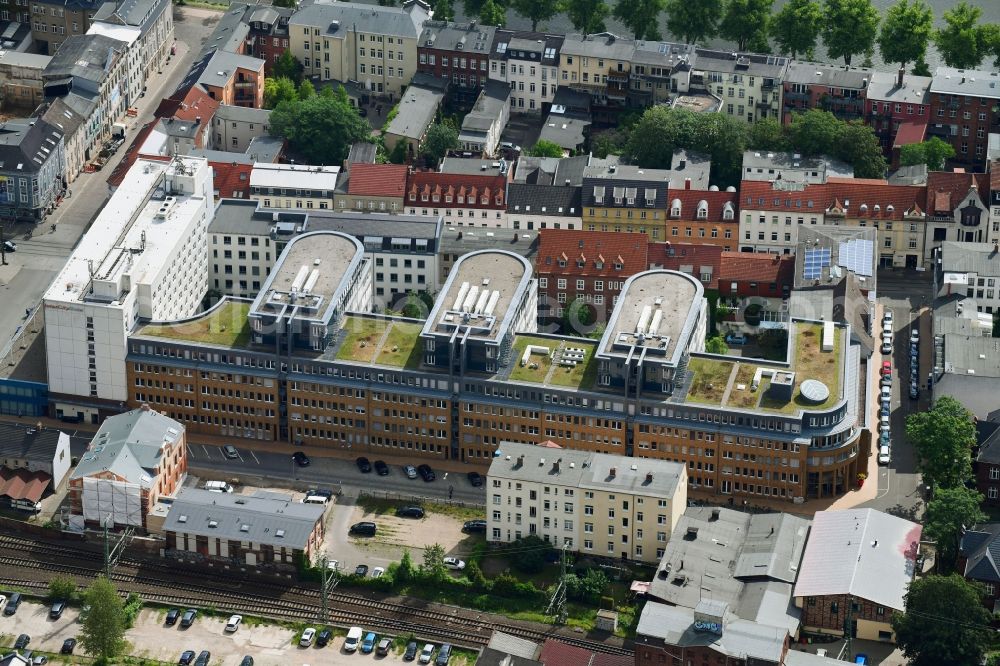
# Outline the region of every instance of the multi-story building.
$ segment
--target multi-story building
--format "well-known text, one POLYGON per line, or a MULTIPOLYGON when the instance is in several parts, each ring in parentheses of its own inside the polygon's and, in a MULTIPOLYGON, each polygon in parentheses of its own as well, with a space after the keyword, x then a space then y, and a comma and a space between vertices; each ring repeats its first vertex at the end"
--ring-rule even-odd
POLYGON ((417 70, 418 57, 417 46, 423 23, 429 18, 429 7, 421 0, 408 0, 400 7, 376 6, 351 2, 317 3, 301 8, 289 20, 290 51, 303 64, 306 77, 318 77, 320 81, 357 82, 367 91, 392 102, 399 98, 417 70))
POLYGON ((408 169, 405 165, 385 164, 365 164, 360 163, 350 165, 348 170, 340 177, 335 195, 336 209, 341 212, 349 210, 377 213, 397 213, 403 211, 408 169))
MULTIPOLYGON (((507 237, 507 233, 500 234, 494 231, 452 227, 444 227, 441 234, 438 256, 439 285, 445 283, 454 265, 465 255, 471 252, 496 248, 498 240, 507 237)), ((537 231, 522 231, 511 232, 508 242, 502 246, 505 250, 523 257, 533 264, 538 245, 537 231)))
POLYGON ((17 423, 2 423, 0 427, 0 506, 33 511, 39 508, 38 502, 44 494, 58 490, 70 468, 72 458, 69 435, 55 428, 48 428, 40 424, 24 425, 17 423))
POLYGON ((31 0, 30 4, 32 35, 35 47, 40 54, 54 55, 63 41, 69 36, 86 34, 96 13, 103 3, 96 0, 31 0))
POLYGON ((29 112, 34 111, 43 100, 42 74, 52 59, 48 56, 21 52, 13 50, 0 51, 0 108, 8 112, 19 109, 29 112))
POLYGON ((501 136, 508 123, 511 110, 511 85, 502 81, 488 80, 482 83, 481 88, 472 108, 464 117, 458 138, 461 150, 480 153, 485 157, 497 156, 501 136))
MULTIPOLYGON (((186 426, 144 405, 128 412, 111 416, 104 420, 69 479, 69 495, 72 517, 91 527, 146 527, 147 516, 160 498, 173 497, 182 485, 187 469, 186 426)), ((177 392, 186 393, 189 385, 171 382, 177 392)))
POLYGON ((501 228, 506 228, 506 201, 507 169, 498 174, 460 173, 445 173, 433 171, 413 171, 407 177, 406 211, 411 215, 442 217, 445 226, 501 228))
MULTIPOLYGON (((438 116, 438 112, 445 98, 444 86, 438 87, 438 80, 420 81, 415 80, 406 89, 397 106, 397 114, 382 127, 382 135, 385 149, 390 155, 400 142, 405 144, 405 160, 412 162, 421 154, 421 146, 428 130, 438 116)), ((417 79, 426 79, 425 75, 420 75, 417 79)))
POLYGON ((12 119, 0 124, 0 220, 24 220, 40 223, 54 207, 57 199, 66 191, 64 176, 66 169, 64 135, 61 129, 41 119, 12 119))
POLYGON ((680 189, 670 189, 668 194, 670 201, 662 239, 668 242, 694 243, 720 246, 727 250, 734 250, 738 243, 739 222, 737 213, 738 197, 734 187, 728 187, 725 192, 713 187, 708 190, 680 189))
POLYGON ((86 146, 87 136, 86 119, 69 106, 63 99, 57 98, 47 104, 40 118, 63 132, 65 156, 64 173, 63 177, 67 184, 72 183, 82 170, 86 160, 86 146))
POLYGON ((487 539, 493 543, 509 543, 527 536, 537 536, 559 548, 613 559, 658 563, 658 550, 664 546, 687 505, 687 474, 684 466, 677 463, 647 459, 638 462, 621 455, 596 453, 512 442, 502 442, 487 474, 487 539))
POLYGON ((142 82, 148 81, 154 73, 161 71, 166 60, 170 56, 174 38, 172 6, 169 0, 133 0, 129 2, 106 2, 95 12, 91 29, 98 23, 106 23, 111 31, 116 26, 126 28, 138 29, 137 54, 141 69, 140 77, 142 82))
POLYGON ((720 297, 731 299, 755 299, 759 302, 763 299, 785 299, 790 295, 794 279, 795 259, 791 256, 775 254, 771 255, 734 252, 724 252, 721 258, 718 286, 720 297))
POLYGON ((253 139, 263 136, 268 136, 269 126, 270 110, 259 108, 251 108, 225 104, 220 104, 213 117, 213 148, 219 150, 245 152, 253 139))
POLYGON ((507 186, 507 226, 513 230, 560 229, 582 229, 582 195, 581 186, 533 184, 511 182, 507 186))
POLYGON ((493 26, 480 25, 478 21, 459 23, 447 21, 428 20, 423 23, 423 28, 418 43, 418 60, 417 71, 449 81, 448 92, 449 101, 462 108, 471 108, 488 78, 490 53, 497 28, 493 26))
POLYGON ((974 166, 981 170, 985 167, 990 133, 1000 129, 1000 88, 996 87, 997 77, 995 72, 957 69, 943 66, 938 66, 929 86, 931 115, 928 136, 936 136, 951 144, 955 150, 954 162, 974 166))
POLYGON ((966 296, 970 300, 965 306, 973 305, 976 312, 989 314, 1000 313, 1000 255, 995 244, 945 241, 940 243, 936 268, 940 275, 937 284, 940 290, 938 295, 944 297, 954 294, 966 296))
POLYGON ((197 83, 205 89, 210 97, 221 104, 259 109, 263 107, 263 97, 265 61, 261 59, 220 50, 215 52, 209 57, 203 59, 200 73, 197 78, 197 83))
POLYGON ((890 157, 901 127, 910 126, 927 127, 931 121, 930 88, 932 78, 906 74, 904 69, 895 74, 884 72, 873 72, 868 85, 866 123, 871 126, 879 140, 885 154, 890 157))
POLYGON ((722 51, 698 48, 692 65, 691 88, 702 88, 722 99, 721 112, 751 123, 764 118, 780 119, 782 114, 782 82, 786 76, 790 59, 779 56, 722 51))
POLYGON ((690 91, 691 64, 696 56, 694 45, 670 43, 640 40, 635 43, 635 50, 632 57, 630 87, 628 94, 628 102, 631 107, 646 108, 658 103, 667 103, 690 91))
POLYGON ((248 5, 243 19, 249 27, 247 38, 248 54, 265 61, 265 73, 270 74, 273 66, 289 47, 289 35, 288 22, 295 10, 292 8, 267 5, 248 5))
POLYGON ((812 109, 818 109, 831 112, 841 120, 853 120, 863 118, 865 114, 866 94, 874 72, 869 68, 797 61, 791 61, 783 78, 783 108, 782 119, 785 124, 791 123, 792 114, 812 109))
POLYGON ((333 210, 334 206, 334 194, 341 167, 286 164, 273 164, 261 163, 255 165, 250 177, 250 198, 261 203, 262 207, 269 208, 333 210))
POLYGON ((927 179, 927 228, 923 253, 923 262, 930 262, 934 253, 944 242, 981 243, 983 247, 992 249, 992 244, 1000 240, 1000 228, 1000 223, 990 221, 990 175, 985 173, 970 174, 960 170, 953 172, 930 172, 927 179))
POLYGON ((613 110, 624 108, 629 90, 632 63, 636 50, 635 40, 620 38, 610 33, 599 33, 586 35, 567 35, 562 45, 559 63, 559 85, 585 92, 591 96, 596 121, 612 121, 614 116, 608 114, 613 110))
POLYGON ((559 83, 560 50, 565 36, 523 31, 514 31, 498 28, 495 32, 490 57, 490 69, 489 78, 511 84, 511 112, 547 115, 559 83))
POLYGON ((171 321, 187 317, 198 310, 207 286, 206 232, 212 205, 212 175, 205 159, 179 157, 169 161, 140 159, 101 211, 43 297, 49 391, 54 416, 75 416, 97 424, 102 414, 118 412, 128 396, 125 374, 125 340, 139 320, 171 321))
MULTIPOLYGON (((538 277, 539 323, 559 323, 567 306, 580 298, 586 303, 595 323, 605 324, 616 304, 625 281, 631 276, 649 269, 648 252, 648 238, 642 233, 576 231, 561 229, 543 229, 538 235, 538 249, 535 259, 535 272, 538 277)), ((576 334, 583 335, 591 332, 580 330, 576 334)))
POLYGON ((855 508, 837 511, 820 511, 815 514, 794 590, 795 606, 801 610, 801 623, 804 630, 825 634, 844 635, 845 617, 849 617, 856 637, 863 640, 896 641, 891 621, 895 612, 904 612, 907 589, 914 578, 922 528, 920 524, 872 509, 855 508))
MULTIPOLYGON (((963 531, 961 536, 956 570, 967 580, 980 585, 982 592, 982 604, 992 613, 996 613, 1000 608, 997 602, 1000 598, 1000 566, 992 555, 1000 545, 997 540, 1000 535, 1000 523, 993 522, 973 526, 963 531)), ((997 505, 997 479, 1000 479, 1000 473, 993 480, 993 496, 987 500, 992 507, 997 505)))
POLYGON ((772 182, 777 181, 810 184, 826 184, 829 178, 854 178, 853 167, 846 163, 826 157, 809 157, 798 153, 747 151, 743 153, 742 168, 742 181, 761 181, 772 182))
POLYGON ((973 466, 976 488, 984 498, 982 502, 988 506, 1000 506, 1000 421, 995 414, 990 420, 976 420, 977 442, 976 447, 973 452, 974 458, 973 466))

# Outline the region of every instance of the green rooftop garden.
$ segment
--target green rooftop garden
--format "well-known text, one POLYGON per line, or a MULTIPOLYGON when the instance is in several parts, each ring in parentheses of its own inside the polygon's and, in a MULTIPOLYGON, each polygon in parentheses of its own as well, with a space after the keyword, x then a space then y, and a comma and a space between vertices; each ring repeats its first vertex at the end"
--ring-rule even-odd
POLYGON ((382 337, 389 324, 389 320, 364 317, 346 317, 342 328, 346 335, 337 352, 336 358, 340 360, 348 360, 367 363, 373 360, 382 337))
POLYGON ((560 346, 560 341, 530 336, 516 336, 512 357, 513 368, 510 375, 510 380, 537 383, 543 383, 552 364, 552 353, 560 346), (550 350, 547 355, 533 354, 529 357, 529 362, 524 365, 520 364, 527 345, 546 347, 550 350))
POLYGON ((416 368, 421 364, 422 350, 419 336, 423 327, 421 324, 395 321, 391 325, 388 333, 375 361, 377 364, 412 369, 416 368))
POLYGON ((713 404, 719 404, 722 400, 735 363, 702 358, 693 358, 687 367, 692 374, 691 384, 686 397, 686 402, 697 402, 713 404))
POLYGON ((509 379, 515 381, 562 386, 582 389, 591 388, 596 382, 598 367, 598 362, 594 359, 597 343, 579 340, 559 340, 525 335, 516 337, 511 358, 512 368, 509 379), (554 362, 554 358, 566 352, 569 348, 584 349, 583 359, 574 366, 566 366, 554 362), (536 353, 531 354, 523 366, 521 362, 526 348, 530 345, 548 348, 548 354, 536 353))
POLYGON ((250 306, 249 302, 227 300, 224 304, 199 318, 177 323, 147 325, 140 332, 144 335, 231 347, 245 346, 250 341, 250 329, 248 321, 250 306))

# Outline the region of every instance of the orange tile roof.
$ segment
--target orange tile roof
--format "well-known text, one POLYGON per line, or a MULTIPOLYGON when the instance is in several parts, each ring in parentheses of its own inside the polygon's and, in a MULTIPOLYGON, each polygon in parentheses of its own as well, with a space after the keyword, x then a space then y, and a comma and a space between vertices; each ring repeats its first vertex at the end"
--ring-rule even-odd
POLYGON ((213 186, 220 198, 249 198, 250 190, 250 176, 254 165, 232 162, 226 162, 208 161, 213 168, 213 186))
POLYGON ((708 218, 700 221, 720 222, 738 222, 739 193, 735 192, 677 189, 670 189, 667 194, 668 210, 668 219, 695 220, 698 207, 701 201, 705 201, 708 208, 708 218), (670 218, 669 216, 675 200, 679 200, 681 204, 681 216, 677 218, 670 218), (733 206, 733 218, 729 220, 723 220, 723 213, 727 202, 733 206))
POLYGON ((822 214, 838 202, 845 209, 848 217, 860 217, 876 220, 902 220, 908 211, 919 211, 926 207, 927 189, 921 186, 899 185, 889 185, 880 180, 875 182, 863 179, 837 179, 834 183, 806 185, 801 191, 785 191, 775 190, 770 182, 743 181, 740 193, 740 210, 756 210, 808 214, 822 214))
POLYGON ((723 252, 723 248, 717 245, 686 243, 658 242, 648 244, 648 259, 650 267, 661 267, 668 270, 680 271, 682 266, 691 266, 696 277, 700 279, 701 268, 705 266, 712 266, 712 280, 702 285, 707 289, 716 289, 718 285, 718 280, 723 252))
POLYGON ((453 198, 451 205, 462 206, 466 208, 506 208, 505 194, 506 178, 501 175, 462 174, 442 173, 431 171, 409 172, 406 203, 410 205, 431 205, 436 206, 447 203, 443 198, 449 196, 453 198), (462 196, 466 201, 460 204, 456 201, 458 196, 462 196), (438 202, 433 202, 432 198, 435 194, 440 197, 438 202), (421 201, 424 194, 428 195, 428 201, 421 201), (481 203, 484 196, 489 200, 487 204, 481 203))
POLYGON ((348 193, 352 195, 394 197, 403 197, 405 191, 408 169, 405 165, 385 164, 351 164, 348 186, 348 193))
POLYGON ((219 106, 219 102, 212 98, 200 85, 193 85, 185 91, 184 95, 176 95, 162 100, 156 110, 154 115, 159 118, 166 117, 173 117, 187 121, 195 121, 199 116, 206 124, 213 117, 219 106))
POLYGON ((39 471, 31 472, 23 468, 13 470, 3 466, 0 470, 0 495, 12 499, 28 500, 32 502, 38 502, 49 484, 51 477, 48 473, 39 471))
POLYGON ((974 174, 962 171, 951 171, 949 172, 932 172, 928 174, 927 188, 930 212, 935 213, 951 213, 954 209, 966 196, 973 186, 978 187, 980 197, 988 206, 991 175, 983 173, 974 174))
POLYGON ((761 253, 723 252, 721 261, 720 280, 724 282, 739 281, 747 281, 773 283, 783 283, 792 284, 794 275, 794 257, 790 255, 784 255, 761 253))
POLYGON ((585 231, 556 229, 544 229, 539 232, 536 259, 536 271, 545 274, 616 276, 625 277, 648 269, 648 237, 643 233, 585 231), (614 270, 615 263, 623 265, 621 270, 614 270), (564 267, 559 266, 560 259, 566 262, 564 267), (582 259, 584 267, 577 266, 582 259), (598 263, 604 264, 602 268, 597 268, 598 263))

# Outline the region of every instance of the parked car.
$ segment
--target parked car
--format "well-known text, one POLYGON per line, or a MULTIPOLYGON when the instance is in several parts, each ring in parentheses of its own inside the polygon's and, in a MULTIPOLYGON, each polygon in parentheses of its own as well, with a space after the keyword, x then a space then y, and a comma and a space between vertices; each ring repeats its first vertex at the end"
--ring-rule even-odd
POLYGON ((333 632, 329 627, 325 627, 318 632, 316 639, 316 645, 319 647, 325 647, 329 643, 333 636, 333 632))
POLYGON ((452 650, 452 645, 445 642, 441 647, 435 660, 435 666, 447 666, 452 650))
POLYGON ((187 609, 183 614, 181 618, 180 627, 185 628, 190 627, 194 622, 196 618, 197 614, 197 609, 187 609))
POLYGON ((463 570, 466 566, 464 561, 460 559, 453 557, 444 557, 443 560, 444 565, 448 568, 452 570, 463 570))
POLYGON ((363 633, 363 628, 355 626, 350 628, 345 639, 344 645, 343 647, 346 652, 355 652, 359 646, 363 633))
POLYGON ((418 472, 425 482, 430 482, 434 481, 436 477, 434 472, 430 466, 426 464, 422 464, 417 467, 418 472))
POLYGON ((725 336, 725 342, 728 344, 738 345, 742 345, 747 344, 748 340, 747 336, 741 333, 730 333, 725 336))
POLYGON ((4 607, 7 601, 7 597, 4 595, 0 594, 0 608, 4 607))
POLYGON ((206 650, 202 650, 195 661, 193 666, 209 666, 211 655, 210 651, 206 650))
POLYGON ((884 355, 890 355, 892 352, 892 346, 891 342, 883 340, 880 351, 884 355))
POLYGON ((374 578, 381 578, 385 573, 385 567, 374 567, 371 571, 371 576, 374 580, 374 578))
POLYGON ((910 344, 919 343, 919 330, 915 327, 911 329, 910 336, 910 344))
POLYGON ((292 458, 299 467, 306 467, 310 465, 311 461, 305 453, 300 451, 293 452, 292 458))
POLYGON ((388 638, 382 638, 377 645, 376 651, 376 655, 381 656, 385 656, 387 655, 392 644, 392 639, 388 638))
POLYGON ((365 564, 358 564, 354 572, 354 575, 360 577, 365 577, 368 572, 368 566, 365 564))
POLYGON ((369 473, 373 470, 370 461, 365 457, 358 457, 356 460, 356 464, 359 470, 363 473, 369 473))
POLYGON ((252 656, 246 655, 248 656, 244 656, 239 665, 240 666, 254 666, 254 661, 252 656))
POLYGON ((880 416, 879 424, 879 428, 880 432, 888 432, 890 429, 890 422, 888 416, 880 416))
POLYGON ((408 479, 416 479, 418 475, 417 471, 415 467, 411 465, 404 465, 403 468, 404 472, 408 479))
POLYGON ((77 643, 77 639, 73 638, 68 638, 64 640, 64 641, 60 650, 61 654, 73 654, 73 652, 77 643))
POLYGON ((893 323, 893 311, 889 309, 884 309, 883 323, 887 322, 891 324, 893 323))
POLYGON ((420 653, 418 661, 421 664, 428 664, 431 660, 434 650, 434 644, 426 644, 423 648, 420 653))
POLYGON ((17 638, 13 646, 14 650, 21 650, 25 649, 30 642, 30 636, 26 634, 22 633, 17 638))
POLYGON ((486 520, 472 520, 464 522, 462 530, 467 533, 486 533, 487 524, 486 520))
POLYGON ((891 366, 891 362, 889 360, 885 360, 882 362, 881 373, 882 375, 891 374, 892 370, 891 366))
POLYGON ((915 383, 911 383, 909 387, 909 399, 915 400, 919 398, 919 386, 915 383))
POLYGON ((172 608, 167 611, 165 622, 166 626, 172 626, 176 623, 180 616, 181 611, 177 608, 172 608))
POLYGON ((53 602, 50 608, 49 614, 49 618, 55 620, 60 618, 65 610, 66 604, 65 600, 60 599, 53 602))
POLYGON ((396 509, 396 516, 401 517, 421 519, 425 514, 424 509, 418 506, 406 506, 396 509))
POLYGON ((313 627, 309 627, 304 629, 301 635, 299 642, 299 647, 311 647, 316 635, 316 631, 313 627))
POLYGON ((228 459, 238 459, 239 455, 238 451, 235 446, 227 444, 222 447, 223 455, 228 459))
POLYGON ((242 615, 234 614, 229 619, 225 627, 225 631, 231 633, 237 631, 241 624, 243 619, 242 615))
POLYGON ((178 661, 178 666, 191 666, 191 665, 196 657, 196 653, 191 650, 186 650, 182 652, 178 661))
POLYGON ((323 497, 327 499, 332 499, 334 494, 332 490, 326 489, 316 488, 312 488, 308 490, 304 493, 308 496, 316 496, 323 497))
POLYGON ((890 462, 890 447, 885 445, 879 447, 878 461, 877 459, 878 464, 883 465, 888 465, 890 462))
POLYGON ((3 243, 4 250, 7 252, 16 252, 17 246, 15 242, 6 239, 3 243))
POLYGON ((377 529, 375 522, 361 521, 363 522, 356 523, 351 526, 349 530, 349 534, 355 534, 365 536, 375 536, 377 529))
POLYGON ((891 321, 887 322, 888 321, 883 321, 882 330, 883 334, 893 334, 893 325, 891 321))
POLYGON ((372 632, 368 632, 364 637, 361 644, 361 652, 365 654, 371 653, 374 650, 377 639, 376 633, 372 632))
POLYGON ((880 388, 880 400, 884 402, 887 401, 891 401, 891 387, 885 385, 880 388))
POLYGON ((380 460, 376 460, 373 465, 376 472, 379 476, 387 476, 390 471, 388 465, 384 461, 380 460))
POLYGON ((38 655, 31 658, 31 666, 43 666, 49 663, 48 657, 44 655, 38 655))
POLYGON ((880 382, 880 387, 890 387, 892 382, 892 375, 882 375, 880 382))
POLYGON ((22 598, 20 592, 12 592, 10 595, 4 608, 3 613, 6 616, 11 616, 15 614, 18 608, 22 598))
POLYGON ((484 483, 482 475, 477 472, 469 472, 467 476, 471 485, 474 487, 481 487, 484 483))
POLYGON ((403 661, 413 661, 416 657, 418 646, 415 641, 410 641, 407 645, 404 652, 403 657, 403 661))

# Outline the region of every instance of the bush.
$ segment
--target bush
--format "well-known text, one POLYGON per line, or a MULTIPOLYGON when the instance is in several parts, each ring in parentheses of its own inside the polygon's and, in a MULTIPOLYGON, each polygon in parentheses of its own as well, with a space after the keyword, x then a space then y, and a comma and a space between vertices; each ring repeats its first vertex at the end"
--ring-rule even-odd
POLYGON ((79 592, 76 582, 66 577, 59 576, 54 578, 50 581, 47 599, 50 601, 61 599, 69 603, 74 602, 79 598, 79 592))
POLYGON ((609 583, 608 576, 599 568, 590 568, 582 575, 571 575, 567 577, 567 595, 570 599, 584 602, 590 604, 596 604, 601 598, 602 593, 609 583))
POLYGON ((509 550, 517 554, 512 563, 515 569, 522 573, 531 574, 540 572, 544 567, 547 557, 555 551, 551 544, 536 536, 529 536, 515 541, 510 545, 509 550))
POLYGON ((124 608, 124 619, 126 628, 132 628, 137 617, 142 607, 143 603, 142 599, 137 593, 129 593, 124 608))

